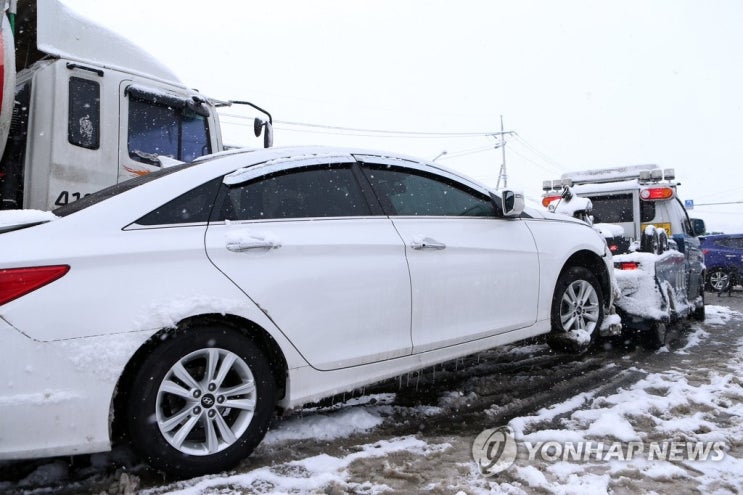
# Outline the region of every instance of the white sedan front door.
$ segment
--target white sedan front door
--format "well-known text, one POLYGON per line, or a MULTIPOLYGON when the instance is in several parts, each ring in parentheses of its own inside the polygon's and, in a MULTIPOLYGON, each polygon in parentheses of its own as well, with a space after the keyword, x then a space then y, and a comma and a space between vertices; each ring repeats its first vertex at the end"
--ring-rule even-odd
POLYGON ((205 238, 207 253, 212 262, 253 300, 278 327, 312 366, 321 370, 335 369, 403 356, 411 354, 410 315, 410 283, 404 247, 389 218, 372 214, 347 157, 344 164, 342 159, 323 158, 324 164, 296 163, 274 167, 274 172, 259 176, 249 170, 245 175, 252 178, 244 183, 232 184, 217 202, 224 220, 210 223, 205 238))
POLYGON ((366 164, 365 171, 405 244, 412 285, 412 329, 414 353, 461 343, 532 325, 536 321, 539 289, 539 262, 534 239, 523 221, 495 217, 495 206, 489 195, 442 172, 440 176, 405 166, 366 164))

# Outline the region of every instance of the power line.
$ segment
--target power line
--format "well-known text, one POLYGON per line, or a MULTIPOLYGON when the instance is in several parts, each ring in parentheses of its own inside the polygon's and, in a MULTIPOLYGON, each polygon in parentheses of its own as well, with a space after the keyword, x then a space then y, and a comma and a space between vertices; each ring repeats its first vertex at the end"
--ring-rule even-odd
MULTIPOLYGON (((548 167, 533 160, 527 156, 515 150, 512 145, 509 151, 517 155, 536 166, 541 169, 549 173, 553 173, 555 171, 555 167, 548 163, 549 167, 548 167)), ((559 171, 556 173, 560 173, 559 171)))
MULTIPOLYGON (((513 131, 490 131, 448 132, 412 131, 375 129, 340 126, 291 121, 274 120, 275 127, 286 130, 293 130, 283 126, 297 127, 301 127, 331 131, 340 131, 354 133, 367 133, 373 135, 389 135, 407 137, 440 138, 442 137, 459 138, 500 136, 504 135, 515 134, 513 131)), ((250 118, 242 115, 226 113, 220 113, 221 116, 244 120, 253 120, 250 118)), ((252 121, 250 124, 234 122, 235 125, 252 126, 252 121)), ((311 132, 309 131, 300 131, 303 132, 311 132)))
POLYGON ((440 160, 449 159, 476 153, 497 149, 493 145, 489 146, 474 148, 466 150, 451 152, 452 153, 447 152, 447 154, 440 157, 437 159, 440 160))
POLYGON ((534 153, 542 158, 543 160, 559 170, 565 171, 566 167, 561 164, 532 145, 528 142, 519 134, 515 133, 516 140, 529 149, 534 153))
POLYGON ((414 131, 387 130, 338 126, 287 121, 281 121, 277 120, 276 123, 285 125, 314 128, 333 130, 349 131, 354 132, 364 132, 377 134, 394 135, 400 135, 420 137, 477 137, 502 135, 514 133, 511 131, 506 132, 500 131, 464 132, 436 132, 414 131))
POLYGON ((694 207, 701 206, 722 205, 739 204, 743 204, 743 201, 733 201, 731 202, 725 202, 705 203, 696 203, 695 202, 694 207))

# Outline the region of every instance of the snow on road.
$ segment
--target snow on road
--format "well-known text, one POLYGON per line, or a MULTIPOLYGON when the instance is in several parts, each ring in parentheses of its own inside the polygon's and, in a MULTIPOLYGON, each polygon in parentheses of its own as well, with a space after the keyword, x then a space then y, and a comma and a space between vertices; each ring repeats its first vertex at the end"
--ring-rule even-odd
MULTIPOLYGON (((717 369, 674 369, 653 373, 624 390, 605 396, 583 395, 541 410, 530 416, 515 418, 508 424, 514 429, 517 439, 532 444, 555 442, 561 446, 583 442, 593 448, 581 463, 559 461, 551 463, 538 459, 526 463, 521 455, 515 462, 514 479, 520 486, 537 487, 550 493, 573 493, 589 486, 592 493, 607 493, 622 489, 658 489, 653 482, 673 481, 703 493, 743 493, 743 403, 743 339, 739 335, 734 355, 717 369), (698 460, 688 460, 689 448, 699 449, 698 460), (627 448, 627 443, 638 442, 634 451, 627 448), (724 450, 724 454, 716 455, 716 448, 724 450), (610 445, 620 445, 613 452, 610 445), (627 459, 628 450, 633 454, 631 459, 627 459)), ((720 306, 708 306, 708 325, 722 325, 732 318, 742 316, 720 306)), ((711 334, 697 328, 681 352, 685 352, 711 334)), ((550 459, 562 448, 555 445, 549 455, 550 459)))

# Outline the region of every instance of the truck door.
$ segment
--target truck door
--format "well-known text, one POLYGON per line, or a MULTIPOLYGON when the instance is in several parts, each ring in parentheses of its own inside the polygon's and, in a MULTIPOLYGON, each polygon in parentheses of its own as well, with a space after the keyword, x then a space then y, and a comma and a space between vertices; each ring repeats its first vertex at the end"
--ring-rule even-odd
POLYGON ((219 131, 212 128, 213 117, 209 106, 189 95, 175 93, 165 88, 149 86, 126 79, 120 86, 120 93, 119 176, 119 181, 146 174, 163 167, 157 156, 163 156, 185 162, 191 162, 196 158, 215 151, 214 134, 219 131))
POLYGON ((704 282, 702 277, 702 273, 704 269, 704 258, 699 239, 693 230, 691 222, 686 211, 681 202, 677 197, 668 202, 669 209, 672 210, 671 216, 674 220, 672 228, 672 237, 676 242, 679 249, 685 256, 686 270, 685 269, 686 277, 687 294, 691 302, 698 294, 702 294, 704 282))
MULTIPOLYGON (((50 139, 46 140, 33 135, 34 145, 43 148, 50 145, 50 154, 48 179, 49 183, 45 208, 52 209, 75 201, 86 195, 115 183, 115 168, 111 163, 115 156, 115 135, 109 135, 109 130, 102 118, 110 113, 105 96, 107 80, 102 70, 62 61, 54 64, 52 74, 54 78, 54 96, 52 100, 55 108, 50 139), (55 128, 61 132, 55 133, 55 128)), ((27 169, 31 174, 26 197, 31 201, 24 207, 39 208, 37 196, 44 190, 42 186, 45 164, 41 162, 43 155, 35 151, 31 154, 27 169)), ((36 96, 33 117, 39 117, 43 100, 36 96)), ((36 79, 40 81, 45 74, 40 74, 36 79)))

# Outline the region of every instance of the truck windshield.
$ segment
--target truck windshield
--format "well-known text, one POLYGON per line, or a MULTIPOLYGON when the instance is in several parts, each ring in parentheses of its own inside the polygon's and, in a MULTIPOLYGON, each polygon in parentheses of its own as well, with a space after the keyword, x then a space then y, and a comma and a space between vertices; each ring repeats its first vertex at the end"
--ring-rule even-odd
POLYGON ((129 123, 128 150, 130 158, 140 162, 153 163, 154 156, 163 155, 185 162, 189 162, 200 156, 211 153, 211 148, 209 140, 208 123, 205 117, 186 108, 181 109, 170 106, 155 104, 132 98, 129 105, 129 123))

